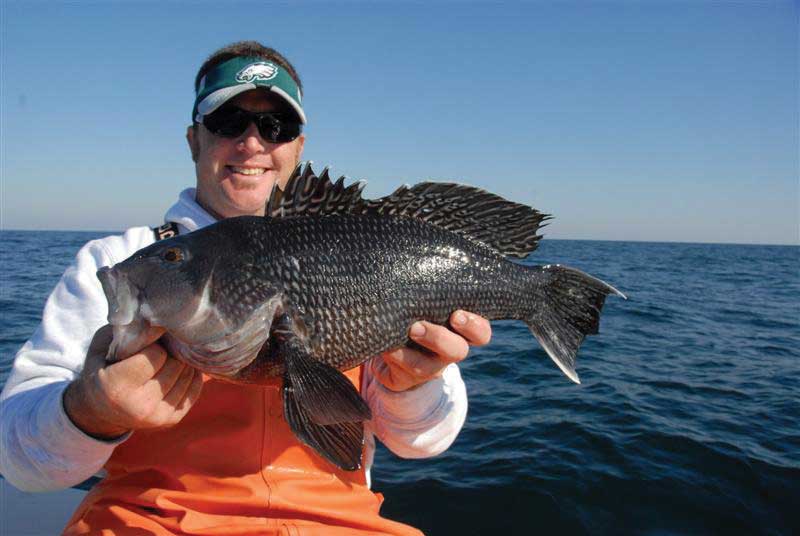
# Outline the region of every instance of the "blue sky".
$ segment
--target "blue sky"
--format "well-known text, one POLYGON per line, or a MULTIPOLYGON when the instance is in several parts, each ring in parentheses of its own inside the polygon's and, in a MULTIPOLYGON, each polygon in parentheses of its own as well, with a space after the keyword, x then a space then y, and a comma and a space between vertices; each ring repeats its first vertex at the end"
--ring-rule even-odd
POLYGON ((556 238, 800 244, 798 173, 798 7, 792 1, 492 2, 405 3, 395 2, 112 2, 44 3, 2 1, 0 188, 2 229, 69 229, 120 230, 132 225, 157 224, 182 187, 193 185, 194 170, 183 138, 193 98, 192 83, 197 67, 214 49, 239 39, 257 39, 284 52, 301 72, 309 121, 305 157, 355 179, 368 179, 367 195, 384 195, 399 185, 427 179, 452 180, 477 185, 554 215, 545 236, 556 238))

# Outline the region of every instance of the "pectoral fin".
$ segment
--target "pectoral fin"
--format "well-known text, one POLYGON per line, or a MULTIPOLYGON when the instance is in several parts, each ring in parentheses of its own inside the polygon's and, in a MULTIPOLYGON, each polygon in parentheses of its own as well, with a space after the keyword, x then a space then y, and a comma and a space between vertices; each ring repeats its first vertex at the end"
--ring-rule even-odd
POLYGON ((338 467, 348 471, 353 471, 361 468, 361 456, 364 442, 363 427, 363 422, 344 422, 335 424, 321 425, 316 423, 311 420, 308 413, 297 399, 291 386, 284 385, 283 395, 284 401, 284 415, 292 430, 301 441, 312 448, 323 457, 338 467))
POLYGON ((363 443, 363 421, 371 419, 371 411, 354 386, 342 372, 313 358, 296 338, 284 337, 280 344, 286 365, 283 389, 284 415, 292 430, 298 438, 332 463, 345 470, 354 470, 360 468, 363 443))

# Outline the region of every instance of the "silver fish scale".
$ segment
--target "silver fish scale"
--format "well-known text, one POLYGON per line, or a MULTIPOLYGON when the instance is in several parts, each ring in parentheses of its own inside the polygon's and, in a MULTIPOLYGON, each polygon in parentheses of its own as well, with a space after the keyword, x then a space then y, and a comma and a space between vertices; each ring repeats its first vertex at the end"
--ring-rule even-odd
MULTIPOLYGON (((285 309, 307 326, 309 350, 315 358, 341 369, 350 368, 379 353, 406 344, 408 327, 418 318, 444 324, 454 309, 464 308, 489 318, 522 318, 532 310, 531 274, 523 266, 510 262, 487 247, 421 221, 398 217, 337 215, 338 216, 251 220, 246 230, 246 243, 254 263, 244 269, 228 269, 229 275, 221 284, 218 299, 226 302, 222 309, 237 313, 264 299, 270 288, 282 293, 285 309), (257 296, 248 295, 244 289, 254 289, 257 296)), ((272 375, 282 374, 282 366, 271 366, 272 375)))

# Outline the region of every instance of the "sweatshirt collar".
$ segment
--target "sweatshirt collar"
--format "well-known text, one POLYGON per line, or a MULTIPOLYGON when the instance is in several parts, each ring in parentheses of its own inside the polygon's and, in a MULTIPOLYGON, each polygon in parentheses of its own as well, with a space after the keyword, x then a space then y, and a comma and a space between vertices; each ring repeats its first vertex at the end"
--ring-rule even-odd
POLYGON ((187 188, 181 192, 177 201, 167 212, 165 216, 165 222, 174 222, 183 227, 182 231, 191 232, 212 224, 218 221, 201 207, 196 201, 196 188, 187 188))

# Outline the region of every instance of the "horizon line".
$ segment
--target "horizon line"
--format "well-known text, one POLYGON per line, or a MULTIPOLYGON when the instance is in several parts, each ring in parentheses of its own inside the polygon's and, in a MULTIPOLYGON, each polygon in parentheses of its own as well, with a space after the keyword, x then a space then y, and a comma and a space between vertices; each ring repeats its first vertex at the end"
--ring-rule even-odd
MULTIPOLYGON (((632 239, 614 239, 592 238, 575 238, 569 237, 549 238, 543 237, 543 239, 553 241, 561 240, 566 241, 616 242, 627 242, 651 244, 685 244, 708 245, 770 246, 787 247, 800 247, 800 240, 796 243, 770 243, 748 242, 710 242, 696 241, 674 240, 654 240, 632 239)), ((30 232, 99 233, 122 234, 126 230, 97 230, 75 229, 8 229, 0 227, 0 232, 30 232)))

